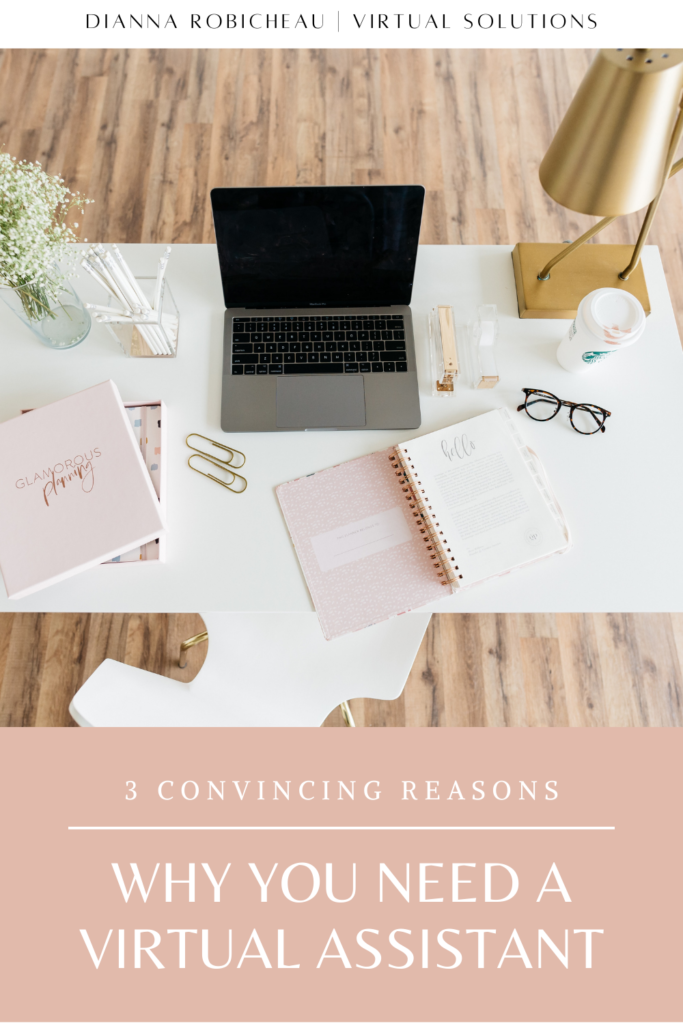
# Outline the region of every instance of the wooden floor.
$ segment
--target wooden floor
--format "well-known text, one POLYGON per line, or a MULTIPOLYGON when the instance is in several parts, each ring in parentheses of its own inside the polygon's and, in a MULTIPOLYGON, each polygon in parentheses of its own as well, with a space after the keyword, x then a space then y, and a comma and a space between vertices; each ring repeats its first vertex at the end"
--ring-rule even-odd
MULTIPOLYGON (((428 190, 422 242, 472 244, 571 240, 593 221, 561 209, 545 195, 538 180, 538 165, 590 61, 591 52, 578 50, 514 51, 176 51, 8 51, 0 52, 0 142, 12 155, 37 161, 95 200, 82 219, 83 238, 124 242, 213 242, 208 196, 213 186, 420 182, 428 190)), ((679 615, 434 616, 403 696, 396 702, 357 701, 353 708, 358 725, 683 725, 683 620, 679 615)), ((202 629, 197 616, 0 615, 0 725, 67 725, 70 696, 106 655, 180 678, 192 678, 205 653, 195 648, 185 672, 172 668, 178 640, 202 629)), ((659 244, 679 324, 683 321, 683 182, 682 173, 668 185, 650 241, 659 244)), ((604 241, 634 242, 640 218, 623 218, 600 236, 604 241)), ((342 724, 338 712, 327 723, 342 724)))
MULTIPOLYGON (((433 617, 402 697, 395 701, 354 700, 350 702, 357 726, 683 726, 683 615, 468 615, 442 614, 433 617)), ((198 615, 0 615, 0 726, 73 726, 68 710, 70 699, 105 656, 187 682, 195 677, 206 655, 206 644, 189 649, 186 669, 177 668, 180 641, 203 630, 203 622, 198 615)), ((338 710, 328 718, 326 725, 344 725, 338 710)))

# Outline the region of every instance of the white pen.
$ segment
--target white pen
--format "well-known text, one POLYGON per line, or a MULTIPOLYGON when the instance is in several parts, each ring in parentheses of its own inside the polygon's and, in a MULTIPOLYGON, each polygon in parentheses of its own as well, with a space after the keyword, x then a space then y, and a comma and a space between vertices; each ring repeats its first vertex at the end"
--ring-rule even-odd
MULTIPOLYGON (((117 246, 112 244, 113 255, 100 243, 94 243, 87 252, 82 264, 91 275, 124 308, 84 303, 85 307, 91 310, 97 323, 126 324, 137 328, 140 336, 154 355, 174 355, 174 349, 161 325, 159 310, 151 305, 131 271, 117 246)), ((157 305, 160 305, 166 265, 171 247, 167 247, 160 261, 156 284, 157 305)))
POLYGON ((111 289, 106 281, 90 263, 85 257, 81 262, 81 266, 92 276, 94 280, 110 294, 113 298, 118 299, 118 297, 111 289))
MULTIPOLYGON (((112 274, 116 276, 122 290, 128 299, 133 309, 137 309, 142 314, 150 309, 149 303, 141 292, 131 273, 121 257, 117 264, 109 253, 104 250, 103 257, 107 266, 112 274)), ((155 326, 146 328, 138 324, 139 331, 155 355, 169 354, 163 337, 155 326)))
MULTIPOLYGON (((131 314, 137 306, 137 299, 130 301, 128 290, 121 287, 114 268, 113 274, 108 261, 102 258, 102 254, 107 257, 106 251, 99 245, 99 251, 93 251, 92 256, 97 268, 103 277, 109 281, 115 292, 115 296, 124 308, 129 307, 131 314)), ((146 329, 141 325, 136 325, 140 334, 148 346, 155 355, 162 355, 161 347, 152 334, 153 328, 146 329)), ((116 322, 131 323, 130 319, 120 318, 118 320, 102 318, 101 322, 116 322)))
POLYGON ((105 306, 84 302, 83 304, 85 308, 96 312, 118 316, 121 315, 128 315, 126 310, 117 309, 109 306, 105 306))
MULTIPOLYGON (((164 278, 167 264, 171 251, 171 247, 167 246, 159 262, 155 292, 154 305, 155 310, 160 314, 164 278)), ((173 354, 173 350, 170 343, 162 332, 165 346, 169 354, 173 354)))
POLYGON ((96 322, 101 323, 120 323, 136 325, 138 322, 128 317, 120 316, 113 316, 100 314, 96 314, 95 317, 96 322))
POLYGON ((114 317, 97 314, 95 318, 97 322, 106 324, 113 323, 119 323, 132 326, 137 329, 141 337, 155 355, 163 355, 164 353, 160 348, 156 339, 152 334, 154 327, 141 320, 122 317, 114 317))
POLYGON ((153 329, 155 332, 156 337, 159 344, 162 348, 162 354, 170 355, 174 354, 172 348, 158 319, 152 322, 156 325, 153 329))
POLYGON ((110 253, 104 250, 98 254, 104 263, 111 276, 126 299, 128 304, 133 308, 139 304, 139 299, 129 282, 113 259, 110 253))
POLYGON ((95 268, 107 283, 108 288, 121 303, 125 306, 129 306, 130 304, 123 293, 107 267, 99 255, 94 250, 90 257, 94 263, 95 268))
MULTIPOLYGON (((100 247, 98 254, 103 261, 110 274, 126 300, 126 305, 130 306, 131 310, 140 309, 139 300, 133 288, 125 277, 122 270, 117 265, 109 252, 100 247)), ((155 355, 164 354, 165 348, 161 343, 153 326, 148 328, 139 323, 136 325, 140 334, 155 355)))
POLYGON ((116 245, 112 243, 112 249, 120 267, 136 294, 140 302, 143 307, 149 307, 150 303, 143 293, 138 283, 124 259, 120 251, 116 245))
POLYGON ((137 324, 149 325, 149 329, 144 331, 140 328, 140 332, 154 352, 158 355, 165 355, 170 354, 163 333, 160 328, 160 322, 157 313, 148 307, 145 308, 137 307, 135 314, 137 324), (155 340, 153 345, 149 335, 155 340))
POLYGON ((139 333, 154 355, 164 355, 164 350, 159 341, 156 334, 156 328, 152 325, 148 326, 142 322, 138 321, 135 325, 139 333))
POLYGON ((155 292, 154 307, 157 311, 161 304, 161 296, 164 276, 171 250, 168 246, 160 259, 158 268, 155 292))

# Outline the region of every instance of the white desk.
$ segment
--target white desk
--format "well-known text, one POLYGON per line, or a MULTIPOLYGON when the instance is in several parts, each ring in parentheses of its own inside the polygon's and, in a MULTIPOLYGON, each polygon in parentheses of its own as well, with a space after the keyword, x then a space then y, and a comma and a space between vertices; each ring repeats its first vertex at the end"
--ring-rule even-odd
MULTIPOLYGON (((312 605, 273 490, 276 484, 445 426, 502 404, 516 408, 523 386, 542 387, 570 400, 595 402, 613 411, 605 435, 585 437, 571 430, 564 412, 550 423, 536 423, 516 412, 523 435, 540 456, 572 528, 574 547, 571 552, 432 605, 432 610, 474 612, 551 611, 683 611, 683 355, 657 248, 647 247, 644 262, 653 309, 643 341, 581 377, 568 374, 556 363, 555 350, 568 322, 518 320, 509 247, 431 246, 420 248, 413 306, 423 420, 419 431, 222 435, 219 426, 222 356, 223 306, 215 248, 210 245, 175 245, 167 276, 181 312, 179 356, 175 361, 127 360, 105 328, 95 325, 85 343, 70 352, 53 352, 43 347, 0 303, 0 420, 112 377, 126 400, 163 398, 169 409, 169 498, 167 563, 99 567, 18 602, 0 598, 2 611, 309 611, 312 605), (502 382, 493 391, 460 390, 455 400, 431 398, 426 322, 429 307, 438 302, 453 303, 457 321, 466 321, 482 302, 496 302, 500 319, 499 364, 502 382), (234 496, 187 469, 184 436, 193 431, 223 439, 246 452, 249 487, 244 496, 234 496)), ((153 274, 161 246, 123 246, 134 272, 153 274)), ((82 279, 75 284, 84 299, 98 299, 97 287, 82 279)))

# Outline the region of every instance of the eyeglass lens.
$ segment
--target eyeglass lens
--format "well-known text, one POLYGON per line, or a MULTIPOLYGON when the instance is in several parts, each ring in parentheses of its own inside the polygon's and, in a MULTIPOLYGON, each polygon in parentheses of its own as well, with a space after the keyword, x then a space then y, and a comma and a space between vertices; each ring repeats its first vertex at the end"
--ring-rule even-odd
POLYGON ((526 396, 525 408, 529 416, 536 420, 547 420, 555 416, 561 406, 555 396, 548 393, 537 391, 526 396))
POLYGON ((581 405, 573 408, 570 413, 570 419, 574 428, 579 432, 586 434, 598 432, 601 428, 605 420, 605 413, 597 407, 590 405, 581 405))

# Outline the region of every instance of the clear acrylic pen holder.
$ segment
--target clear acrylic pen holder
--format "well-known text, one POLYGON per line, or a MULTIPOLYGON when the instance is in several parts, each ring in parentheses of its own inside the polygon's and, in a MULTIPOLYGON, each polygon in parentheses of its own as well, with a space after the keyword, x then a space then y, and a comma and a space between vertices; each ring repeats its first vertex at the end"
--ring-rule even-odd
MULTIPOLYGON (((154 322, 124 323, 107 323, 108 327, 127 356, 137 358, 174 358, 177 353, 179 326, 179 313, 168 284, 163 280, 159 311, 149 310, 154 322)), ((151 306, 155 301, 156 277, 135 277, 136 281, 143 294, 151 306)))
POLYGON ((495 304, 487 304, 479 307, 477 317, 471 320, 468 325, 468 361, 470 365, 471 386, 476 389, 489 389, 495 387, 499 380, 499 375, 496 358, 496 344, 498 336, 498 325, 497 308, 495 304))

